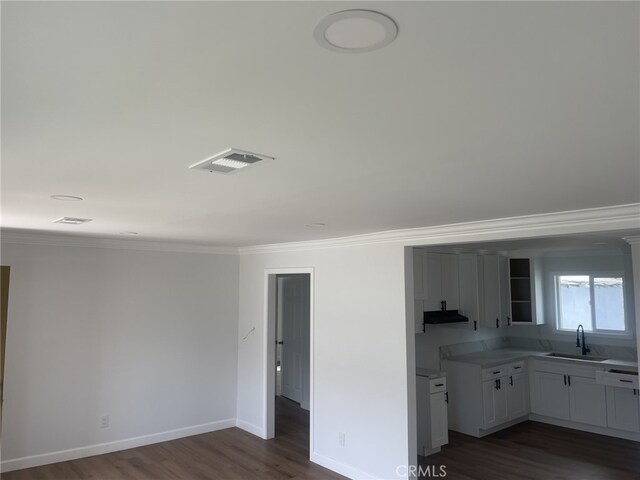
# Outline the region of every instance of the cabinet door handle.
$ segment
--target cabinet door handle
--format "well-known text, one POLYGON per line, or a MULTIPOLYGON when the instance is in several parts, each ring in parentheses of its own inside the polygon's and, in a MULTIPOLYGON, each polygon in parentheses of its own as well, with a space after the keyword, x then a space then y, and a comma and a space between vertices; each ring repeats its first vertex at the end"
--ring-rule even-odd
POLYGON ((449 402, 449 399, 448 392, 445 392, 445 401, 448 405, 449 402))
POLYGON ((563 375, 564 383, 565 387, 567 384, 567 376, 565 375, 563 375))
POLYGON ((496 318, 496 328, 499 328, 500 326, 499 318, 496 318))
POLYGON ((567 376, 568 380, 568 386, 571 386, 571 379, 570 375, 567 376))
POLYGON ((510 386, 513 386, 513 378, 514 377, 510 376, 510 386))
POLYGON ((499 388, 499 380, 496 379, 494 382, 495 384, 495 389, 498 390, 499 388))
POLYGON ((507 325, 510 326, 511 326, 511 321, 510 317, 507 317, 507 325))
POLYGON ((478 329, 477 325, 477 321, 474 321, 474 331, 478 329))
POLYGON ((634 396, 637 395, 637 389, 634 388, 633 391, 634 396))

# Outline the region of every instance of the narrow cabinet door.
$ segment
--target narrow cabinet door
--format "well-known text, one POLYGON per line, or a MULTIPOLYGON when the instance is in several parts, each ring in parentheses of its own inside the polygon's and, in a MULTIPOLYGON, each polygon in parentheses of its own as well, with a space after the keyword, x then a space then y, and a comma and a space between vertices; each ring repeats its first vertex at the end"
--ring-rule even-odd
POLYGON ((459 309, 459 269, 458 256, 454 254, 441 254, 442 282, 442 294, 443 298, 446 302, 446 306, 448 310, 455 310, 459 309))
POLYGON ((508 261, 507 257, 499 256, 499 265, 500 287, 500 305, 501 321, 504 326, 511 326, 510 300, 508 266, 508 261))
POLYGON ((422 256, 423 273, 422 278, 424 293, 424 311, 433 311, 441 309, 441 301, 444 300, 442 290, 442 277, 441 254, 435 253, 427 253, 422 256))
POLYGON ((505 378, 489 380, 483 382, 483 428, 488 429, 505 422, 508 418, 507 403, 507 389, 505 383, 505 378))
POLYGON ((521 417, 529 413, 528 399, 529 399, 528 379, 527 375, 519 374, 508 376, 509 385, 508 390, 508 401, 509 419, 513 419, 521 417))
POLYGON ((501 326, 500 289, 500 280, 499 255, 483 255, 483 297, 484 301, 483 316, 483 324, 487 327, 498 328, 501 326))
POLYGON ((447 411, 446 392, 438 392, 430 395, 430 412, 431 434, 431 448, 435 448, 444 445, 448 443, 448 418, 447 411))

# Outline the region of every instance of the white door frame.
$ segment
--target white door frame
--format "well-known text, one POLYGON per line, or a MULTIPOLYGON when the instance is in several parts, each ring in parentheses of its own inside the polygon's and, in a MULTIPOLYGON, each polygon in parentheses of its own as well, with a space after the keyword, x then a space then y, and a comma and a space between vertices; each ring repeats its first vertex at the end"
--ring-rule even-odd
POLYGON ((264 336, 263 340, 264 354, 263 388, 265 393, 263 411, 265 439, 269 439, 275 437, 275 381, 276 371, 275 367, 276 345, 276 320, 277 286, 276 276, 291 274, 309 274, 310 299, 309 304, 309 369, 309 398, 310 402, 309 409, 309 445, 310 457, 314 451, 314 321, 314 267, 291 267, 289 268, 267 268, 264 272, 264 336))

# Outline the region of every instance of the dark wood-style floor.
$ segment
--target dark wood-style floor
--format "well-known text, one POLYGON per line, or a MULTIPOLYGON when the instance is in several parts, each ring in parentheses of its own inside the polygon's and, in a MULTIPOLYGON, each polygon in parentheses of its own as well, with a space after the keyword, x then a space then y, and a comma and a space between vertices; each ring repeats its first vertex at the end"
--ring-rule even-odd
MULTIPOLYGON (((308 479, 312 480, 344 478, 308 461, 308 413, 286 399, 278 398, 276 403, 277 427, 275 439, 265 441, 236 428, 229 429, 109 454, 2 474, 2 480, 159 480, 308 479)), ((420 467, 432 466, 430 472, 442 475, 439 467, 444 466, 448 480, 640 480, 640 443, 576 431, 533 422, 526 422, 481 439, 450 432, 450 443, 438 454, 426 458, 420 457, 420 467)))
POLYGON ((266 441, 237 428, 233 428, 108 454, 1 474, 3 480, 187 480, 310 479, 317 480, 345 478, 309 461, 309 414, 295 403, 281 397, 276 397, 276 438, 266 441))
POLYGON ((427 457, 419 457, 422 468, 431 465, 431 472, 439 472, 440 465, 445 466, 447 479, 456 480, 604 480, 640 480, 640 443, 611 437, 594 434, 528 421, 480 439, 449 431, 449 442, 440 453, 427 457))

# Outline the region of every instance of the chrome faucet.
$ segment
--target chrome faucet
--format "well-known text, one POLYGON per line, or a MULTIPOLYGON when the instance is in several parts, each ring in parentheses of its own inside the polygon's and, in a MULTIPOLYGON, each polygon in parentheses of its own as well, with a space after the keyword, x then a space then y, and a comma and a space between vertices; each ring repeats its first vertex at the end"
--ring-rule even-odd
POLYGON ((584 328, 582 324, 580 324, 577 329, 576 346, 582 348, 582 355, 586 355, 590 352, 590 348, 586 345, 585 338, 584 328), (580 329, 582 329, 582 342, 581 344, 580 337, 580 329))

